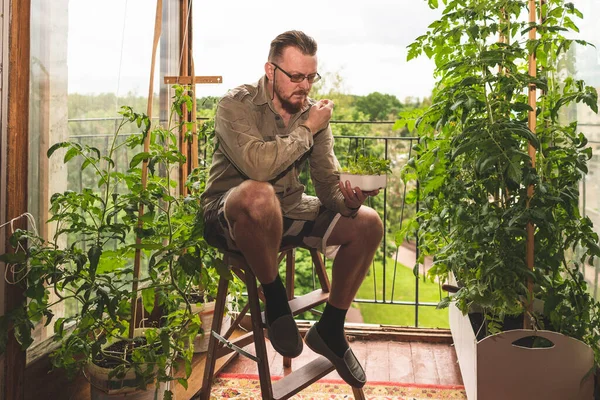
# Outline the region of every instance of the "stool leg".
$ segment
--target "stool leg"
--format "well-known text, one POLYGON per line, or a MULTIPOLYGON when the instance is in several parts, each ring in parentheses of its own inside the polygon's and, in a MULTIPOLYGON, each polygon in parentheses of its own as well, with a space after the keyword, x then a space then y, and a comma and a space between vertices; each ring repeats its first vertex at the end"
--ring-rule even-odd
MULTIPOLYGON (((292 249, 286 252, 286 289, 287 293, 288 301, 294 299, 295 269, 295 249, 292 249)), ((292 359, 288 357, 283 357, 283 366, 286 368, 291 368, 292 364, 292 359)))
POLYGON ((310 252, 314 267, 318 277, 321 287, 324 292, 329 292, 331 286, 321 254, 315 249, 310 249, 310 252))
POLYGON ((354 397, 355 400, 366 400, 366 398, 365 396, 362 388, 358 389, 353 387, 352 389, 354 397))
POLYGON ((262 398, 265 399, 272 399, 273 397, 267 351, 265 340, 259 300, 256 278, 249 268, 246 271, 246 283, 248 294, 248 299, 250 306, 252 325, 256 355, 258 359, 257 365, 259 374, 262 398))
POLYGON ((228 281, 225 277, 220 277, 212 324, 208 333, 204 326, 205 334, 210 334, 209 343, 205 364, 202 386, 200 393, 200 400, 209 400, 216 363, 216 354, 218 341, 212 334, 212 330, 220 334, 221 331, 225 305, 228 292, 228 281))

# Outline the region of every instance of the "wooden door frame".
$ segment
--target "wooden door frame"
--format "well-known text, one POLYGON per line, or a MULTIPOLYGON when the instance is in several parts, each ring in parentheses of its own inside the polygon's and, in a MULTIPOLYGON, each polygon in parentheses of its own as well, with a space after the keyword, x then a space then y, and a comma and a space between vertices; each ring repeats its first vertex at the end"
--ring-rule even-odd
MULTIPOLYGON (((30 26, 31 0, 3 0, 9 10, 8 14, 8 72, 4 63, 2 75, 8 74, 8 83, 6 101, 2 105, 2 112, 6 111, 6 130, 1 133, 6 136, 4 154, 6 168, 2 170, 5 195, 4 216, 9 220, 27 212, 28 182, 28 161, 29 85, 30 63, 30 26)), ((9 332, 4 361, 3 392, 5 400, 24 400, 24 380, 26 361, 26 353, 15 339, 13 330, 9 332)), ((8 311, 18 306, 23 300, 23 289, 15 285, 6 285, 4 293, 4 310, 8 311)), ((15 222, 15 227, 27 229, 27 219, 21 219, 15 222)), ((4 242, 7 249, 9 244, 4 242)))

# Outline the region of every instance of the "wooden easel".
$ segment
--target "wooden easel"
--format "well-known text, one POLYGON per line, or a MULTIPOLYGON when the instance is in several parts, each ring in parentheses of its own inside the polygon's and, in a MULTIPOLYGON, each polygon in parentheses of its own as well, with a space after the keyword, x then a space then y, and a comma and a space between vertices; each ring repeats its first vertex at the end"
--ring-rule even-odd
MULTIPOLYGON (((179 76, 164 76, 164 84, 174 84, 187 85, 191 86, 192 98, 195 103, 196 100, 195 84, 219 84, 223 82, 222 76, 195 76, 194 64, 192 52, 192 45, 193 33, 191 21, 192 21, 192 0, 180 0, 180 47, 181 51, 180 58, 180 68, 179 76)), ((187 105, 182 105, 182 113, 186 122, 193 122, 191 140, 185 141, 188 131, 185 123, 179 133, 179 151, 186 156, 186 163, 180 165, 179 172, 179 193, 184 196, 187 195, 187 189, 185 185, 189 172, 198 166, 197 117, 197 108, 195 105, 191 110, 187 110, 187 105)))

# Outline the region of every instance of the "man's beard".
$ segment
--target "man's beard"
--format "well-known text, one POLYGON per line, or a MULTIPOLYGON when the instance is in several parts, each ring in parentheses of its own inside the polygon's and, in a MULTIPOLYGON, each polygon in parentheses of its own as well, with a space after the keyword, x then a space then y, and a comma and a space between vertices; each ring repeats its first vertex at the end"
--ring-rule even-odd
MULTIPOLYGON (((280 102, 283 109, 290 114, 294 114, 300 111, 307 101, 307 98, 304 99, 304 101, 294 103, 289 100, 289 98, 284 98, 279 91, 277 87, 275 87, 275 93, 277 97, 280 102)), ((302 94, 306 96, 309 94, 301 90, 292 93, 291 97, 297 94, 302 94)))

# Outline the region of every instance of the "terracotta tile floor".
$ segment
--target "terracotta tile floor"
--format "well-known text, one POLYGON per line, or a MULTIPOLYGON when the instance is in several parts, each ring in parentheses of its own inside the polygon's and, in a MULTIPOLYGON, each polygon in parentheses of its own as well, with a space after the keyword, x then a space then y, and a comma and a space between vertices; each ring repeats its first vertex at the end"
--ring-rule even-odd
MULTIPOLYGON (((378 381, 423 384, 448 385, 459 385, 463 384, 453 345, 442 343, 385 341, 379 340, 356 340, 351 343, 353 351, 365 369, 369 381, 378 381)), ((272 376, 284 376, 308 363, 316 356, 306 345, 302 354, 292 361, 292 368, 284 369, 281 356, 274 351, 267 340, 267 345, 269 356, 269 364, 272 376)), ((222 371, 223 373, 258 374, 255 362, 243 356, 238 356, 222 371)), ((323 379, 340 379, 335 371, 328 375, 323 379)), ((244 349, 255 355, 253 345, 249 345, 244 349)))

